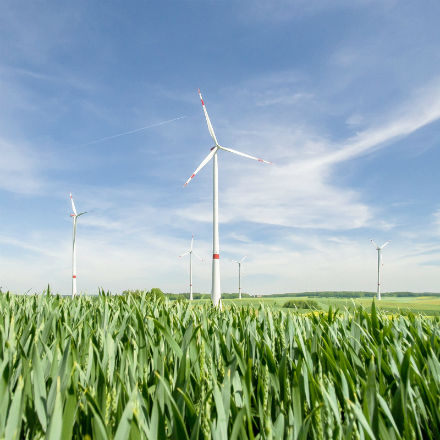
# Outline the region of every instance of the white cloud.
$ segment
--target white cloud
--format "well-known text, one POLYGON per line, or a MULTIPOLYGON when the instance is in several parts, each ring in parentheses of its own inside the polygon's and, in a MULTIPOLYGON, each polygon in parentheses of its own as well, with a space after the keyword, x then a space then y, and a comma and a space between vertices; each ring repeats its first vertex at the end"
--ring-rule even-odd
POLYGON ((283 91, 279 91, 276 95, 270 92, 264 94, 260 97, 256 99, 256 104, 259 106, 284 105, 295 105, 300 103, 304 103, 304 101, 312 99, 313 95, 309 93, 305 93, 301 92, 291 94, 289 93, 284 93, 283 91))
POLYGON ((440 235, 440 209, 439 209, 433 214, 434 220, 434 225, 436 229, 438 235, 440 235))
POLYGON ((362 115, 358 114, 353 114, 346 119, 346 124, 349 126, 355 127, 360 125, 363 123, 364 119, 364 118, 362 115))
POLYGON ((38 193, 42 186, 42 180, 40 174, 40 165, 39 161, 35 156, 32 150, 26 146, 0 139, 0 189, 17 193, 28 194, 38 193))
MULTIPOLYGON (((280 126, 255 127, 246 132, 241 129, 235 130, 241 150, 276 162, 273 166, 262 165, 221 152, 219 157, 220 177, 220 217, 222 222, 251 222, 302 228, 313 228, 335 230, 347 230, 369 226, 375 217, 374 210, 363 201, 361 194, 349 188, 340 187, 332 183, 335 166, 385 147, 397 139, 408 135, 440 118, 440 89, 436 81, 412 96, 391 114, 381 116, 382 123, 375 125, 338 144, 305 130, 283 132, 280 126), (274 145, 270 150, 263 146, 274 145)), ((179 215, 199 221, 211 222, 210 199, 207 198, 179 211, 179 215)), ((204 188, 209 184, 211 172, 209 164, 191 184, 204 188)), ((376 227, 386 230, 393 229, 394 223, 387 220, 376 221, 376 227)), ((199 189, 198 193, 209 194, 199 189)))
MULTIPOLYGON (((363 131, 357 134, 343 143, 343 147, 317 158, 312 160, 309 166, 329 165, 349 160, 363 154, 368 153, 387 146, 387 143, 408 135, 429 124, 440 119, 440 82, 437 80, 424 88, 400 106, 404 110, 396 110, 390 115, 386 116, 382 115, 380 119, 387 119, 386 123, 374 126, 363 131)), ((329 149, 334 150, 333 145, 329 149)))

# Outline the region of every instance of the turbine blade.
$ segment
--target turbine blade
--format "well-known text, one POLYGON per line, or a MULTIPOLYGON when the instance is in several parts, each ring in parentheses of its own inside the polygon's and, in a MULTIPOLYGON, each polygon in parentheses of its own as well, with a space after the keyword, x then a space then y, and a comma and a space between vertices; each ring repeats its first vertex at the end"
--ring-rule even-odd
POLYGON ((379 248, 377 244, 376 244, 374 240, 370 239, 372 240, 370 240, 371 242, 376 248, 377 250, 379 248))
POLYGON ((70 194, 70 198, 73 212, 75 215, 76 217, 77 213, 76 209, 73 198, 71 192, 70 194))
POLYGON ((203 109, 210 134, 215 143, 216 147, 218 144, 218 142, 216 138, 215 133, 210 120, 208 113, 201 94, 200 89, 198 89, 199 96, 202 104, 203 109))
POLYGON ((240 263, 244 261, 247 257, 248 256, 244 256, 240 261, 240 263))
POLYGON ((196 252, 193 251, 193 253, 199 260, 203 262, 205 260, 203 258, 199 256, 196 252))
POLYGON ((194 235, 192 235, 191 244, 190 250, 192 251, 193 249, 194 235))
POLYGON ((75 217, 77 217, 81 216, 87 213, 87 210, 86 212, 82 212, 75 217))
POLYGON ((381 249, 382 249, 387 246, 390 242, 391 241, 388 241, 384 243, 380 248, 381 249))
POLYGON ((238 264, 240 262, 236 260, 232 260, 230 261, 234 262, 238 264))
POLYGON ((195 176, 211 159, 217 151, 218 149, 218 147, 214 147, 211 151, 205 158, 202 162, 194 172, 189 179, 185 182, 184 186, 186 186, 195 176))
POLYGON ((272 164, 272 162, 267 161, 260 158, 255 157, 232 149, 221 146, 219 146, 220 149, 236 154, 244 157, 268 164, 272 164))
POLYGON ((185 252, 184 254, 180 255, 179 254, 179 258, 180 258, 190 253, 190 251, 185 252))

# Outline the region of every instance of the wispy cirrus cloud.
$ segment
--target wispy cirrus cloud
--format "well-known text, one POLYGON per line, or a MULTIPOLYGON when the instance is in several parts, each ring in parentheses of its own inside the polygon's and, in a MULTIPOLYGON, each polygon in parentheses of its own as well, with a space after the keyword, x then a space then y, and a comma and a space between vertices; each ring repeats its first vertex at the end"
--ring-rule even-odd
POLYGON ((29 194, 38 193, 41 189, 44 183, 41 174, 41 163, 35 155, 32 149, 26 146, 0 139, 0 188, 14 193, 29 194))
POLYGON ((336 150, 323 155, 315 160, 312 160, 309 166, 317 166, 347 161, 362 154, 370 153, 378 149, 386 147, 388 143, 396 140, 401 137, 407 136, 424 127, 440 119, 440 81, 437 79, 427 86, 415 93, 413 97, 400 105, 404 108, 395 109, 394 113, 382 117, 388 121, 379 125, 374 125, 367 129, 358 133, 353 137, 344 142, 342 148, 330 145, 330 150, 336 150))
MULTIPOLYGON (((278 126, 255 126, 245 131, 237 127, 237 120, 233 125, 232 131, 236 136, 241 151, 257 154, 274 161, 274 166, 261 166, 222 152, 220 156, 221 172, 233 176, 222 183, 224 189, 221 195, 222 222, 244 221, 302 228, 311 228, 337 230, 355 229, 368 226, 375 217, 375 209, 362 200, 362 195, 354 190, 333 184, 333 174, 336 166, 375 152, 412 133, 440 119, 440 83, 436 80, 410 96, 395 109, 372 120, 369 127, 353 136, 337 143, 304 128, 296 131, 282 129, 281 121, 278 126), (273 144, 270 150, 264 147, 273 144)), ((180 210, 181 215, 200 221, 210 221, 209 199, 180 210)), ((376 227, 391 230, 394 223, 384 220, 376 221, 376 227)), ((245 126, 250 121, 243 121, 240 126, 245 126)), ((191 185, 203 185, 196 181, 191 185)))
POLYGON ((440 209, 439 209, 433 213, 433 221, 434 225, 437 230, 438 235, 440 235, 440 209))

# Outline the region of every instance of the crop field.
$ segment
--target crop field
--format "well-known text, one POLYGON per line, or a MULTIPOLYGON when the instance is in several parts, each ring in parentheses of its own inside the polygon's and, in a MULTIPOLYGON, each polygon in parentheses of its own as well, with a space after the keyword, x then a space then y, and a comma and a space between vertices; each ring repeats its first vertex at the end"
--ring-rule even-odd
MULTIPOLYGON (((277 308, 282 307, 288 301, 292 299, 299 300, 304 300, 311 299, 317 302, 321 309, 326 310, 330 307, 342 309, 346 308, 351 309, 361 306, 369 310, 372 303, 372 298, 355 298, 351 299, 341 298, 328 298, 316 297, 296 296, 292 295, 291 297, 273 297, 269 296, 265 297, 224 300, 224 304, 231 304, 253 306, 257 307, 260 304, 277 308)), ((380 302, 376 301, 376 307, 386 313, 420 313, 429 316, 440 316, 440 296, 435 297, 429 296, 422 296, 418 297, 384 297, 380 302)))
MULTIPOLYGON (((403 313, 420 313, 429 316, 440 316, 440 297, 410 297, 388 298, 384 297, 380 302, 376 301, 376 306, 386 313, 403 313)), ((371 306, 372 300, 364 298, 357 298, 353 300, 339 299, 319 299, 320 303, 328 306, 330 305, 342 308, 347 307, 351 308, 353 305, 361 305, 369 310, 371 306)))
POLYGON ((414 314, 388 315, 372 307, 370 312, 360 307, 335 313, 331 307, 325 312, 305 313, 261 305, 237 306, 230 302, 221 312, 204 303, 152 299, 147 295, 136 295, 63 298, 56 296, 17 296, 6 294, 0 296, 0 439, 65 439, 69 438, 118 439, 227 439, 322 439, 438 439, 440 422, 440 318, 414 314))

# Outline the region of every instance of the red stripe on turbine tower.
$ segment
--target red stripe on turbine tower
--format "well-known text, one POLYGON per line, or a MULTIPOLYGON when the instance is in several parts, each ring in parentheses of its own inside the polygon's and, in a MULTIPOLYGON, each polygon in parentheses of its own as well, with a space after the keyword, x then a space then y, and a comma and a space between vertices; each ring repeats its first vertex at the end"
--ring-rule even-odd
POLYGON ((72 278, 76 278, 76 275, 73 275, 72 278))
POLYGON ((213 259, 219 259, 220 258, 219 254, 213 254, 213 259))

